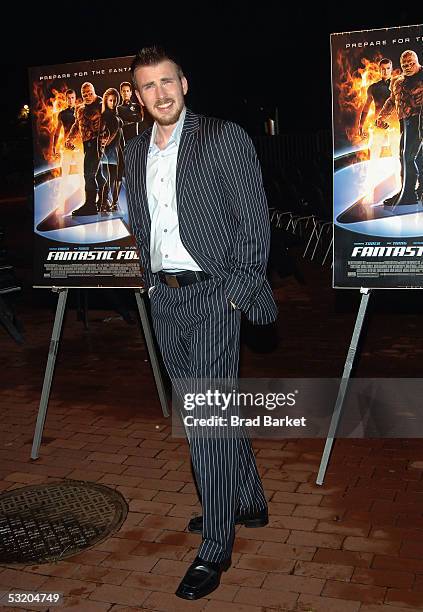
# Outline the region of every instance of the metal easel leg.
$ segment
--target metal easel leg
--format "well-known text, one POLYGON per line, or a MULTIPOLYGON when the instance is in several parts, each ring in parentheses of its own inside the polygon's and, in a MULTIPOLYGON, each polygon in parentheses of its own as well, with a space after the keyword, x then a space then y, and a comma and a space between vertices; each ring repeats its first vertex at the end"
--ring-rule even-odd
POLYGON ((59 294, 54 323, 49 350, 42 391, 36 425, 34 435, 31 455, 31 459, 37 459, 39 455, 39 450, 41 442, 44 426, 48 405, 52 381, 59 343, 68 292, 68 289, 57 289, 58 294, 59 294))
POLYGON ((362 295, 358 314, 356 320, 354 329, 343 372, 340 386, 325 445, 316 481, 316 484, 322 485, 323 483, 332 448, 334 441, 338 425, 341 417, 342 409, 352 368, 354 362, 368 303, 370 296, 370 290, 366 288, 361 288, 360 291, 362 295))
POLYGON ((158 394, 162 409, 163 415, 169 418, 169 414, 165 389, 156 352, 156 350, 146 309, 140 289, 135 289, 135 296, 140 316, 142 328, 152 368, 158 394))

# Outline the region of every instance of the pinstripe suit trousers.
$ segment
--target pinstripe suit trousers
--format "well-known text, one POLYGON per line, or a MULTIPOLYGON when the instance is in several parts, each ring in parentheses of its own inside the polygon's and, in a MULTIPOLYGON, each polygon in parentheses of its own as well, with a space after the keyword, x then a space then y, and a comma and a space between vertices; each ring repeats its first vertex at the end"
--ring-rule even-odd
MULTIPOLYGON (((240 311, 232 308, 224 292, 223 281, 213 278, 175 289, 161 283, 157 284, 151 294, 151 311, 154 329, 170 379, 237 379, 239 361, 240 311)), ((203 509, 203 539, 198 554, 204 560, 219 562, 230 556, 233 545, 236 513, 253 512, 265 509, 267 505, 250 440, 246 435, 239 434, 235 436, 229 435, 225 437, 188 435, 192 465, 203 509)))

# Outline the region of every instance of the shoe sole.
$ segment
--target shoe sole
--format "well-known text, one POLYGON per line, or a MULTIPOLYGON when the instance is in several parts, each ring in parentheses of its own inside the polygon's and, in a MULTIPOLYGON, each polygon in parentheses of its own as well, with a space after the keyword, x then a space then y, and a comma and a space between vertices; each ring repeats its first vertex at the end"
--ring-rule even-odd
MULTIPOLYGON (((247 528, 256 528, 263 527, 267 525, 269 521, 266 519, 259 518, 257 519, 251 519, 244 521, 240 522, 236 522, 236 525, 242 525, 246 527, 247 528)), ((191 529, 188 525, 188 530, 191 534, 192 533, 202 534, 202 529, 191 529)))
POLYGON ((176 596, 182 599, 193 601, 194 600, 200 599, 207 596, 207 595, 211 593, 219 587, 220 583, 217 587, 213 588, 213 589, 201 594, 200 596, 194 596, 186 595, 177 591, 175 593, 176 596))

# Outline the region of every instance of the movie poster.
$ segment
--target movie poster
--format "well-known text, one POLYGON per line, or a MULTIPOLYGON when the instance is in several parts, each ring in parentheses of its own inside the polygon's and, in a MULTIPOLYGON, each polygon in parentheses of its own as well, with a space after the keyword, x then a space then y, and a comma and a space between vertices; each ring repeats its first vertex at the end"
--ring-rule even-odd
POLYGON ((138 252, 129 228, 123 159, 123 149, 126 142, 150 126, 151 122, 144 114, 134 95, 130 72, 131 56, 34 68, 30 69, 30 82, 34 156, 34 286, 42 287, 142 287, 138 252))
POLYGON ((335 34, 331 35, 332 69, 334 168, 334 250, 333 283, 335 287, 398 288, 423 287, 423 110, 423 25, 335 34))

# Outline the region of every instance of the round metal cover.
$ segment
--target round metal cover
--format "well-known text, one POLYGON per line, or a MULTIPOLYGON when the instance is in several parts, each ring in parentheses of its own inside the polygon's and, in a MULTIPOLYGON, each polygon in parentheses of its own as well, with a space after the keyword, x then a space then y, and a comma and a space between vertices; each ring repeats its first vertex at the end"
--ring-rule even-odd
POLYGON ((0 495, 0 563, 40 564, 59 560, 73 555, 102 541, 119 529, 127 516, 128 508, 126 501, 120 493, 103 485, 81 481, 66 480, 61 482, 29 486, 11 490, 0 495))

